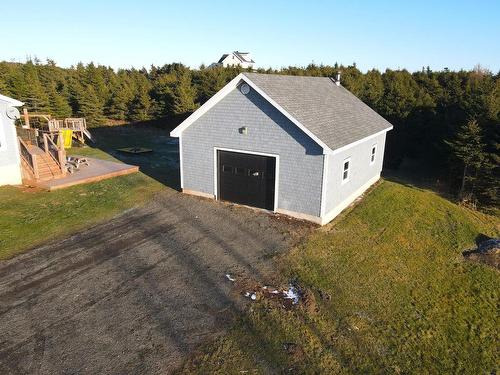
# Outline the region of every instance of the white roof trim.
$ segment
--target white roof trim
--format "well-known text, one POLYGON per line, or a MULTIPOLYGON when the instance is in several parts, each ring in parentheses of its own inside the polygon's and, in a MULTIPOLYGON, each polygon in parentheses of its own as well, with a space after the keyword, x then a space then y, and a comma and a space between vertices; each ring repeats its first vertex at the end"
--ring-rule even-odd
POLYGON ((393 129, 393 125, 389 127, 376 133, 372 134, 368 136, 346 145, 336 149, 330 153, 334 155, 346 150, 350 148, 360 144, 372 138, 374 138, 393 129))
POLYGON ((24 103, 15 99, 5 96, 0 94, 0 101, 3 101, 11 105, 12 106, 20 106, 24 105, 24 103))
POLYGON ((289 113, 271 98, 246 76, 242 73, 241 73, 231 81, 212 97, 178 126, 169 134, 173 137, 179 137, 182 132, 215 105, 235 88, 236 88, 239 82, 243 80, 272 105, 277 109, 313 140, 322 147, 325 153, 332 153, 333 151, 323 142, 289 113))

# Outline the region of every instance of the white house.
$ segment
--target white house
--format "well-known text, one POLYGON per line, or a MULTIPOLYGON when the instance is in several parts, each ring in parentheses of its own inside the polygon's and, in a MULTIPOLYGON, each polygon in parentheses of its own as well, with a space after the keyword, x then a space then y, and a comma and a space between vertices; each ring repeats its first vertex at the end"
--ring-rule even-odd
POLYGON ((170 134, 179 138, 181 186, 183 192, 260 208, 323 224, 330 221, 380 178, 383 162, 386 134, 393 126, 342 86, 339 78, 290 76, 268 74, 242 73, 224 87, 175 129, 170 134))
POLYGON ((251 57, 249 52, 244 52, 234 51, 234 52, 227 54, 222 55, 218 62, 211 65, 212 66, 221 66, 225 67, 236 66, 240 66, 245 69, 252 68, 255 63, 251 57))
POLYGON ((24 105, 19 101, 0 94, 0 185, 18 185, 22 183, 21 170, 21 163, 15 125, 15 121, 19 116, 19 112, 16 107, 24 105))

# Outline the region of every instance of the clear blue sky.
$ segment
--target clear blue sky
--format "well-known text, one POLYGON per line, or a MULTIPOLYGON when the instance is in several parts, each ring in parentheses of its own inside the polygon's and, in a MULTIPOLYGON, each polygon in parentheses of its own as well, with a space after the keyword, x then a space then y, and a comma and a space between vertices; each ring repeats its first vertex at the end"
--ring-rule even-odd
POLYGON ((495 72, 500 71, 500 1, 447 1, 443 0, 427 1, 262 1, 258 0, 230 1, 100 1, 88 0, 84 1, 25 1, 6 12, 8 6, 4 4, 0 26, 1 45, 0 60, 24 61, 28 55, 42 59, 51 58, 62 66, 91 61, 114 67, 138 67, 178 62, 194 67, 216 61, 222 53, 237 50, 250 51, 259 67, 303 66, 311 62, 329 64, 337 62, 347 64, 355 62, 362 71, 374 67, 379 69, 404 67, 410 70, 417 70, 427 65, 436 70, 446 67, 452 69, 471 68, 478 63, 495 72))

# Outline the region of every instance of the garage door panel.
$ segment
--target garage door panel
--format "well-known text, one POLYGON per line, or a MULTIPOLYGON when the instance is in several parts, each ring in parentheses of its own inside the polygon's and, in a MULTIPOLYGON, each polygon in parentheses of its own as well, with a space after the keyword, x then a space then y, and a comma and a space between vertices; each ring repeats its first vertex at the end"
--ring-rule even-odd
POLYGON ((271 210, 274 209, 274 195, 276 159, 272 157, 225 151, 218 151, 218 175, 219 197, 220 199, 242 204, 263 208, 271 210))

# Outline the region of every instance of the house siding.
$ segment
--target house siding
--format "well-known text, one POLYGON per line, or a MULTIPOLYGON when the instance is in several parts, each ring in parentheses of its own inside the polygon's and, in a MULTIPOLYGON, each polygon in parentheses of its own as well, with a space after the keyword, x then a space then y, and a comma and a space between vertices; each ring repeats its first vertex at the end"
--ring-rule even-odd
POLYGON ((380 175, 382 169, 385 146, 386 132, 379 135, 341 152, 333 155, 328 155, 327 172, 327 180, 325 196, 325 205, 324 214, 327 215, 331 212, 350 203, 355 199, 359 192, 368 182, 377 180, 380 175), (342 183, 343 161, 350 157, 350 174, 349 181, 342 183), (370 155, 372 146, 377 144, 376 158, 375 162, 370 165, 370 155))
POLYGON ((18 148, 16 131, 12 120, 7 117, 6 112, 8 104, 0 100, 0 185, 13 184, 21 184, 20 158, 18 148))
POLYGON ((232 91, 184 131, 180 139, 182 152, 183 189, 214 195, 214 147, 225 148, 279 155, 279 168, 278 209, 301 213, 319 217, 321 209, 321 195, 323 172, 323 161, 322 148, 262 97, 252 89, 246 96, 237 88, 232 91), (239 129, 245 125, 248 129, 248 135, 240 134, 239 129))

